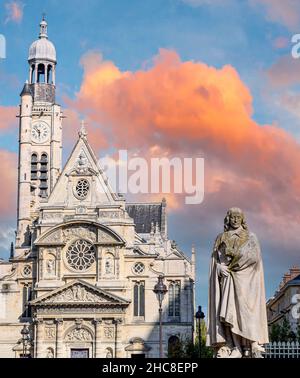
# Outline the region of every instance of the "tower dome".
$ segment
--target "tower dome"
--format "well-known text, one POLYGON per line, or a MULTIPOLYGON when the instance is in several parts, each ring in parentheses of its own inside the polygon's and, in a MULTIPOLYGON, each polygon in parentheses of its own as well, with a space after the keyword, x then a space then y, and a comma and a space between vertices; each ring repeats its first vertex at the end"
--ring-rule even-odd
POLYGON ((44 17, 43 18, 40 24, 40 28, 39 39, 33 42, 29 49, 29 55, 28 59, 29 65, 29 75, 28 86, 35 102, 50 103, 54 103, 55 101, 56 66, 57 62, 56 57, 56 50, 54 44, 48 40, 47 27, 48 25, 44 17))
POLYGON ((29 49, 29 55, 28 59, 30 63, 31 62, 35 60, 44 60, 56 63, 56 51, 55 47, 52 42, 48 40, 47 27, 48 25, 44 18, 43 19, 40 24, 40 30, 39 39, 33 42, 29 49))

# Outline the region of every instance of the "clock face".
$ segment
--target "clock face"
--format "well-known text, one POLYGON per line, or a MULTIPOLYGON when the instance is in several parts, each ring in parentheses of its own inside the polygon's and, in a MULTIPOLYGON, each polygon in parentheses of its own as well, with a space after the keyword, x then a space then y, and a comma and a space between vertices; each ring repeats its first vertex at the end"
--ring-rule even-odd
POLYGON ((44 122, 37 122, 32 125, 31 135, 32 139, 35 143, 44 143, 49 140, 50 131, 49 126, 44 122))

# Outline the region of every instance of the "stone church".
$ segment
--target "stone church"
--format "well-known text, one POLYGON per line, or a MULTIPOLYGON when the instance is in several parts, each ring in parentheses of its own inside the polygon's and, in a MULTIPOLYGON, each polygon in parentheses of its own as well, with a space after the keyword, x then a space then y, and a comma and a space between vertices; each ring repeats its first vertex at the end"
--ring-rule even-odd
POLYGON ((166 201, 159 203, 128 203, 123 196, 114 192, 105 176, 89 143, 85 127, 81 127, 77 141, 64 167, 62 167, 62 149, 63 113, 55 98, 57 61, 55 46, 48 39, 47 22, 43 19, 40 24, 39 38, 29 48, 29 78, 22 91, 19 118, 19 145, 17 227, 15 244, 11 248, 9 261, 0 261, 0 357, 63 358, 147 357, 159 357, 159 304, 153 289, 161 274, 168 290, 163 301, 162 320, 162 332, 163 352, 165 357, 170 347, 180 339, 193 338, 195 263, 195 254, 193 250, 191 259, 187 258, 174 241, 169 240, 167 232, 166 201))

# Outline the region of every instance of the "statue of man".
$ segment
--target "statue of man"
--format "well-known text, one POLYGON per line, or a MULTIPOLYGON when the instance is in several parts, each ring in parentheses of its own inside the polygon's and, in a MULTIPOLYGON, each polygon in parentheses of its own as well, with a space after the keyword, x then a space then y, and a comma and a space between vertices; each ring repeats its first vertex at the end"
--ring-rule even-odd
POLYGON ((217 237, 214 247, 211 260, 209 290, 208 323, 207 345, 214 347, 218 357, 241 358, 245 352, 250 350, 253 357, 261 357, 261 353, 264 349, 262 345, 268 343, 268 333, 263 266, 259 244, 255 234, 249 232, 243 212, 238 208, 231 208, 227 213, 224 222, 224 232, 217 237))

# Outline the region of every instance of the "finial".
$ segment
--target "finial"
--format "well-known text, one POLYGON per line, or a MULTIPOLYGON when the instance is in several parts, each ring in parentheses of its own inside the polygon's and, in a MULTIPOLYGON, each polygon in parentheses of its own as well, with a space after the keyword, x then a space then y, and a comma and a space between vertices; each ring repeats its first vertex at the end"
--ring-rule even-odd
POLYGON ((82 138, 86 139, 87 135, 87 132, 85 126, 85 122, 83 119, 81 122, 81 127, 79 133, 79 137, 82 138))
POLYGON ((45 19, 46 14, 44 13, 43 12, 42 20, 40 24, 40 31, 39 38, 48 38, 47 29, 48 24, 47 23, 45 19))

